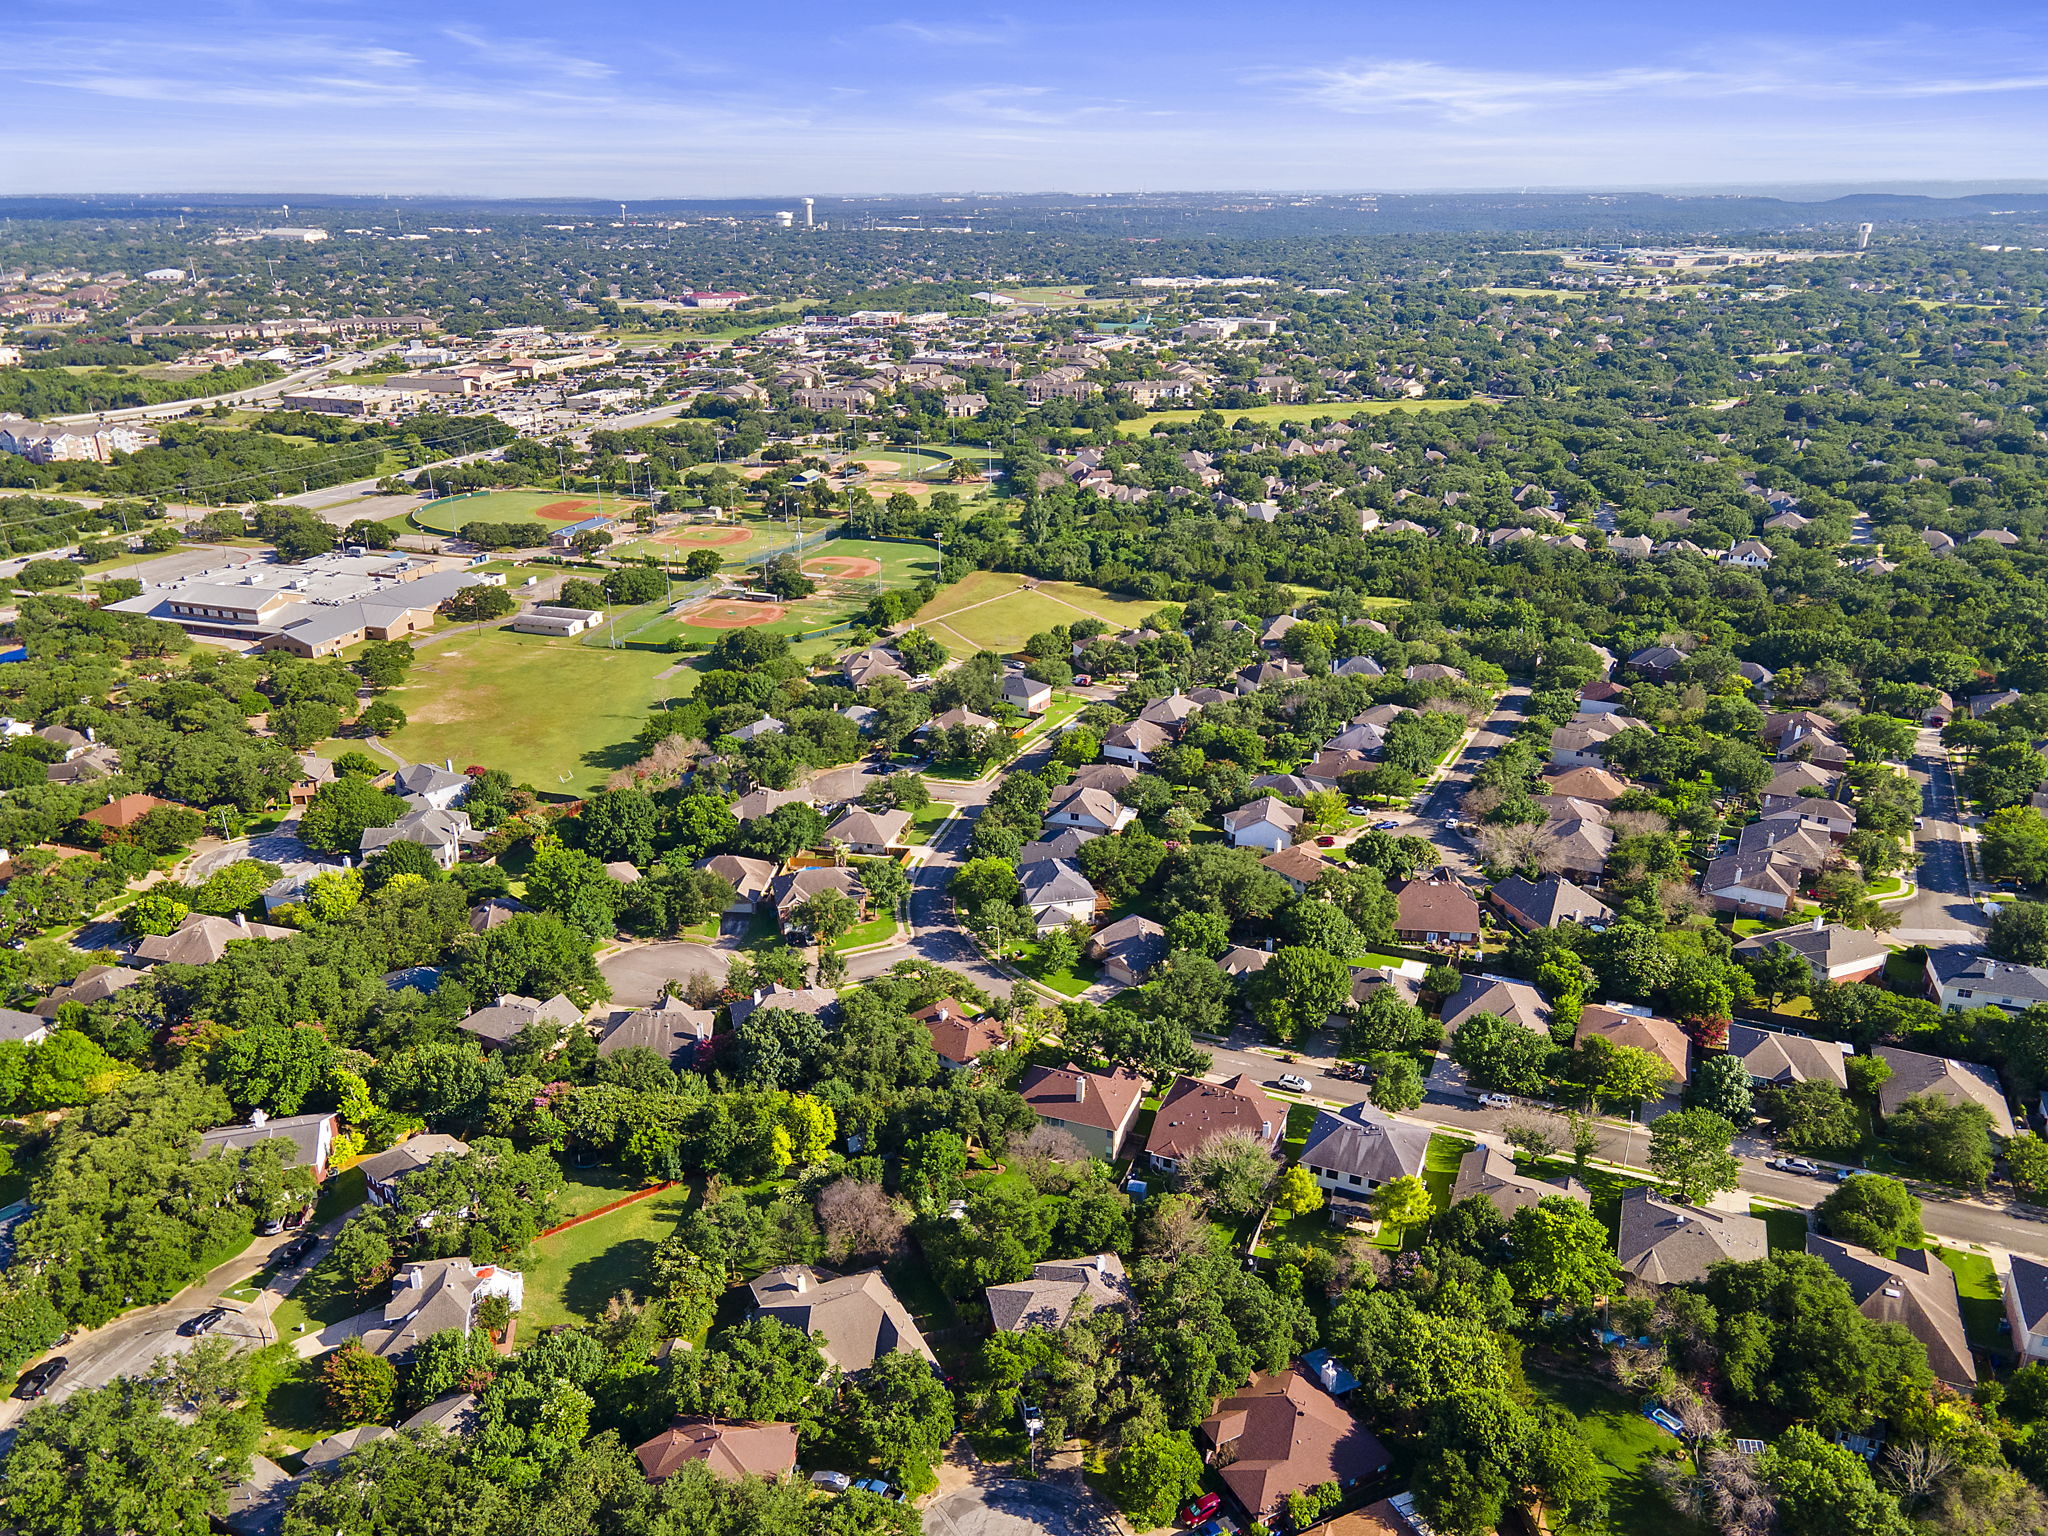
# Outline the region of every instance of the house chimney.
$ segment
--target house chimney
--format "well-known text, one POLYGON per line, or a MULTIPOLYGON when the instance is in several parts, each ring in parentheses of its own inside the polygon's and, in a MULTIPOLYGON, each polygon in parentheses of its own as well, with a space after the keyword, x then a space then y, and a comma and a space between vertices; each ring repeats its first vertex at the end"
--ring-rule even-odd
POLYGON ((793 1270, 793 1284, 795 1291, 801 1294, 808 1290, 810 1277, 810 1271, 806 1268, 799 1266, 793 1270))
POLYGON ((452 757, 444 758, 444 771, 452 772, 452 757))
POLYGON ((249 1124, 254 1128, 260 1128, 267 1124, 269 1116, 265 1110, 259 1108, 251 1111, 249 1118, 249 1124))
POLYGON ((87 726, 84 731, 84 735, 89 743, 96 743, 95 727, 87 726))
POLYGON ((1075 1102, 1080 1102, 1086 1099, 1087 1093, 1087 1078, 1085 1073, 1076 1070, 1072 1075, 1073 1081, 1073 1088, 1072 1097, 1075 1102))
POLYGON ((1107 1253, 1098 1253, 1093 1260, 1094 1267, 1098 1275, 1106 1276, 1108 1272, 1107 1253))
POLYGON ((234 920, 237 927, 245 931, 247 930, 247 920, 245 914, 237 912, 234 920))
POLYGON ((1810 926, 1812 931, 1819 932, 1825 927, 1825 918, 1823 914, 1817 914, 1812 918, 1810 926))

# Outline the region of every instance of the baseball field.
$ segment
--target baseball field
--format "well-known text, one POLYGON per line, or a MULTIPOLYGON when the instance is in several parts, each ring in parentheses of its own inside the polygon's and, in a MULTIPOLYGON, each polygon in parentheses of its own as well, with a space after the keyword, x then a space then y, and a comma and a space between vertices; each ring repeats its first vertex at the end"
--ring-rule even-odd
POLYGON ((1082 584, 1051 581, 1032 583, 1030 578, 1011 573, 977 571, 939 592, 917 615, 917 622, 947 645, 1007 653, 1018 649, 1032 634, 1085 618, 1101 619, 1118 629, 1138 627, 1161 605, 1155 601, 1124 599, 1082 584))
POLYGON ((423 504, 411 511, 412 521, 423 530, 453 534, 468 522, 506 523, 532 521, 544 524, 574 523, 598 515, 611 516, 625 523, 643 504, 613 496, 553 491, 514 490, 458 495, 423 504))

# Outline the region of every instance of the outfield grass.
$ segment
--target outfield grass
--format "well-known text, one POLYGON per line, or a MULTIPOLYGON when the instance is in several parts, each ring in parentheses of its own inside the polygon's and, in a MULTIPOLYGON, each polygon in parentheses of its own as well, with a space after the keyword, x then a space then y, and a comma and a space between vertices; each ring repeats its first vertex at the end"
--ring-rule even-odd
POLYGON ((1073 583, 1048 581, 1029 588, 1025 577, 1011 573, 977 571, 937 594, 917 615, 917 623, 933 631, 945 644, 1005 653, 1018 649, 1034 633, 1091 616, 1121 628, 1139 627, 1161 605, 1153 601, 1118 598, 1095 588, 1073 583))
MULTIPOLYGON (((1383 402, 1333 401, 1311 404, 1275 404, 1236 408, 1216 408, 1228 425, 1243 419, 1262 424, 1296 422, 1305 425, 1318 418, 1348 420, 1361 415, 1382 415, 1405 410, 1425 414, 1490 406, 1499 403, 1485 396, 1464 400, 1421 399, 1383 402)), ((1148 435, 1156 425, 1190 424, 1208 412, 1198 409, 1156 410, 1115 425, 1120 436, 1148 435)))
POLYGON ((548 490, 502 490, 447 498, 419 506, 410 515, 419 528, 451 534, 468 522, 540 522, 551 531, 574 520, 538 517, 539 509, 566 501, 581 501, 589 504, 580 510, 580 517, 604 515, 625 519, 637 511, 644 503, 595 492, 548 490))
POLYGON ((635 646, 615 650, 580 644, 576 639, 530 635, 494 627, 423 644, 406 685, 389 695, 408 715, 409 725, 388 742, 407 761, 485 763, 543 791, 580 793, 600 787, 605 777, 637 755, 633 742, 651 707, 694 690, 695 673, 686 669, 659 679, 678 659, 652 648, 635 646))
POLYGON ((807 561, 828 557, 846 557, 872 559, 883 565, 880 581, 892 586, 936 579, 940 570, 937 548, 931 544, 850 538, 834 538, 804 551, 802 558, 807 561))
MULTIPOLYGON (((722 525, 695 523, 662 530, 663 534, 686 533, 693 529, 738 528, 748 534, 744 540, 714 544, 694 541, 668 542, 658 535, 641 538, 630 529, 615 532, 617 541, 607 553, 638 558, 652 558, 680 564, 699 549, 710 549, 717 553, 726 569, 736 571, 750 561, 758 560, 793 543, 798 536, 795 526, 782 517, 743 513, 729 517, 722 525)), ((815 533, 824 525, 806 522, 805 533, 815 533)))
POLYGON ((650 1265, 655 1250, 691 1202, 689 1187, 679 1185, 536 1242, 524 1264, 524 1305, 520 1315, 521 1336, 530 1337, 538 1330, 558 1324, 591 1321, 600 1316, 607 1302, 622 1289, 645 1297, 651 1288, 650 1265))

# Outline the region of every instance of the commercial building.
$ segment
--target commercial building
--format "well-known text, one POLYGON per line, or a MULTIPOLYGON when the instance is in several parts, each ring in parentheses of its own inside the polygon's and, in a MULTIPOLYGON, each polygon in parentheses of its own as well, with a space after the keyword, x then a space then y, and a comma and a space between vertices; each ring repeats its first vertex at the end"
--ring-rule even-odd
POLYGON ((370 417, 389 416, 412 405, 419 398, 415 392, 367 385, 336 384, 288 394, 279 398, 282 409, 350 417, 370 417))

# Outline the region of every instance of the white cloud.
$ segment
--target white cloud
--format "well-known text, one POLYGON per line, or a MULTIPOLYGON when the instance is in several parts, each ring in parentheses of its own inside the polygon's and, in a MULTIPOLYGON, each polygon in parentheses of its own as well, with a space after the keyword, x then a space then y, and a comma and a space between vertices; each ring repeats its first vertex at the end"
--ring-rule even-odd
POLYGON ((608 77, 614 73, 611 67, 599 61, 570 55, 562 51, 561 45, 549 41, 485 36, 453 27, 443 29, 444 35, 470 49, 481 59, 492 64, 541 73, 559 74, 577 79, 595 79, 608 77))
POLYGON ((939 47, 978 47, 998 45, 1015 41, 1018 28, 1008 20, 981 25, 960 23, 934 24, 904 19, 878 25, 872 31, 939 47))

